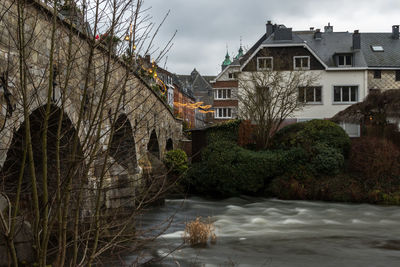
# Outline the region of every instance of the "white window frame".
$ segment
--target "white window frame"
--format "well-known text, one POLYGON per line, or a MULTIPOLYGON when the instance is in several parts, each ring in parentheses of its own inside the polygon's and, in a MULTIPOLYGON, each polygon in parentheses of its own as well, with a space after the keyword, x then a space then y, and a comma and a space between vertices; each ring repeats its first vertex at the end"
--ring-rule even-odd
POLYGON ((219 100, 228 100, 232 99, 232 88, 216 88, 218 89, 214 89, 214 99, 219 100), (221 93, 222 97, 219 97, 219 91, 223 92, 221 93), (230 91, 230 97, 228 97, 228 91, 230 91), (224 97, 224 93, 225 91, 225 96, 227 97, 224 97))
POLYGON ((344 54, 340 55, 341 54, 337 55, 337 63, 338 67, 352 67, 353 65, 353 59, 354 61, 353 55, 349 54, 344 54), (344 64, 341 65, 339 62, 340 62, 339 56, 340 57, 344 57, 344 64), (347 64, 347 60, 346 59, 349 55, 351 59, 351 64, 347 64))
POLYGON ((360 86, 358 85, 334 85, 332 88, 332 104, 349 104, 358 103, 359 101, 359 96, 360 86), (351 88, 352 87, 356 87, 356 99, 355 101, 351 101, 351 90, 350 89, 349 95, 349 99, 350 101, 343 101, 343 87, 347 87, 351 88), (335 87, 340 87, 341 89, 341 94, 340 96, 341 100, 339 101, 335 101, 335 87))
POLYGON ((310 56, 294 56, 293 59, 293 66, 294 70, 309 70, 310 68, 310 56), (302 59, 301 62, 301 66, 296 66, 296 59, 302 59), (308 65, 307 67, 303 67, 303 59, 307 59, 307 63, 308 65))
POLYGON ((354 124, 350 123, 340 122, 340 125, 349 137, 360 137, 361 135, 361 129, 360 124, 354 124), (351 125, 349 124, 353 125, 357 125, 357 133, 356 135, 352 135, 348 134, 348 132, 346 130, 346 125, 351 125))
POLYGON ((257 70, 259 71, 268 70, 272 70, 273 68, 273 57, 257 57, 257 70), (271 60, 271 68, 260 68, 260 63, 259 65, 260 60, 266 60, 269 59, 271 60))
POLYGON ((233 118, 232 114, 233 112, 233 108, 231 107, 215 107, 214 110, 215 110, 214 114, 214 118, 217 119, 229 119, 233 118), (226 116, 223 115, 223 110, 226 109, 226 116), (228 114, 228 110, 230 110, 230 117, 228 114))
POLYGON ((314 101, 308 101, 307 103, 307 97, 306 93, 307 91, 307 87, 303 86, 303 87, 301 86, 298 88, 299 90, 302 89, 304 90, 304 98, 302 102, 302 103, 309 104, 323 104, 323 93, 322 95, 323 90, 323 86, 320 85, 316 86, 308 86, 314 89, 313 91, 314 97, 314 101), (315 101, 316 99, 316 90, 318 87, 321 91, 321 101, 315 101))

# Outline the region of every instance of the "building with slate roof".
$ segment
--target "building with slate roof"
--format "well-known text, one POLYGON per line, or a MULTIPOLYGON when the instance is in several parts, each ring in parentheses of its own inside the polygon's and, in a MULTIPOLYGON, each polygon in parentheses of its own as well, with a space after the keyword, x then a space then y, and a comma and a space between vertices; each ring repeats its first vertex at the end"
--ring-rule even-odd
MULTIPOLYGON (((191 93, 197 102, 203 102, 203 105, 213 105, 212 87, 210 83, 211 80, 215 79, 215 76, 202 76, 195 68, 190 75, 177 75, 181 83, 184 90, 191 93)), ((212 113, 203 113, 197 109, 195 111, 195 122, 193 127, 200 128, 207 126, 212 118, 212 113)))
MULTIPOLYGON (((271 71, 290 71, 299 69, 312 72, 319 77, 316 85, 311 88, 299 88, 299 94, 306 105, 302 110, 294 114, 290 122, 304 121, 314 119, 328 119, 353 104, 363 101, 371 90, 379 90, 400 89, 400 53, 399 24, 394 26, 385 33, 335 32, 329 23, 323 30, 311 28, 305 31, 295 31, 282 25, 273 24, 268 20, 265 33, 261 37, 247 52, 235 59, 227 66, 223 65, 222 70, 213 83, 214 93, 215 120, 221 120, 234 118, 238 117, 238 109, 234 102, 237 102, 238 82, 239 77, 249 72, 262 71, 266 68, 271 71), (280 59, 289 63, 284 66, 279 64, 280 59)), ((359 136, 360 132, 359 125, 342 122, 342 126, 350 136, 359 136)))

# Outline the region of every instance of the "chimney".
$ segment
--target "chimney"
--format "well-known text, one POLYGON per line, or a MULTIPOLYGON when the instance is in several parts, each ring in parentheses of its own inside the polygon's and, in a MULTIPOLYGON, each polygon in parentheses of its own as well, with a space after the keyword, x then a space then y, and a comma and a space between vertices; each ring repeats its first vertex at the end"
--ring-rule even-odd
POLYGON ((324 31, 325 33, 332 32, 333 32, 333 26, 330 25, 330 23, 328 23, 328 26, 324 26, 324 31))
POLYGON ((399 25, 393 25, 392 28, 392 38, 397 40, 398 38, 399 40, 399 25))
POLYGON ((267 22, 266 27, 266 31, 267 39, 275 30, 275 26, 272 24, 270 20, 268 21, 267 22))
POLYGON ((321 29, 316 29, 315 33, 314 34, 314 39, 317 40, 321 40, 322 38, 322 34, 320 30, 321 29))
POLYGON ((357 50, 361 49, 361 40, 359 30, 355 30, 352 37, 353 41, 353 50, 357 50))

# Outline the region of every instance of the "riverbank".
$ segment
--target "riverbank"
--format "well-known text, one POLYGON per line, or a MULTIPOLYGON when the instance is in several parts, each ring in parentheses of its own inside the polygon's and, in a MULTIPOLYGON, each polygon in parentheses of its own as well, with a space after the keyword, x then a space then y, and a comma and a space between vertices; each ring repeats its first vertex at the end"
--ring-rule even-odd
POLYGON ((270 149, 266 150, 256 151, 241 147, 236 143, 238 134, 234 134, 234 123, 230 123, 230 127, 214 127, 207 136, 208 144, 202 151, 201 161, 192 164, 180 183, 189 193, 214 198, 226 198, 244 195, 263 197, 273 197, 284 199, 318 200, 362 203, 400 205, 400 150, 396 145, 384 139, 367 137, 351 140, 340 126, 334 123, 324 120, 313 120, 308 122, 293 124, 282 129, 274 136, 270 149), (230 133, 225 135, 227 128, 230 133))

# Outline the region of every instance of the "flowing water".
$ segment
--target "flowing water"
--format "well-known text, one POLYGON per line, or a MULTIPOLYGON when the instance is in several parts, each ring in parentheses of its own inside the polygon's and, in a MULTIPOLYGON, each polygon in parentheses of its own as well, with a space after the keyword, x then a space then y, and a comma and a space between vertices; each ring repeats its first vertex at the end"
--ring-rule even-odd
MULTIPOLYGON (((400 266, 400 207, 392 206, 379 206, 363 204, 345 204, 303 201, 284 201, 273 199, 244 199, 234 198, 222 201, 211 201, 198 198, 191 198, 187 200, 167 200, 165 206, 156 208, 142 217, 143 227, 153 226, 156 228, 174 213, 173 221, 167 232, 157 239, 155 244, 145 252, 149 256, 166 257, 161 264, 152 266, 305 266, 333 266, 337 267, 354 266, 400 266), (186 221, 195 219, 197 216, 208 217, 213 221, 216 229, 217 243, 204 248, 192 248, 186 245, 182 245, 182 236, 186 221)), ((134 260, 135 256, 127 257, 128 262, 134 260)))

